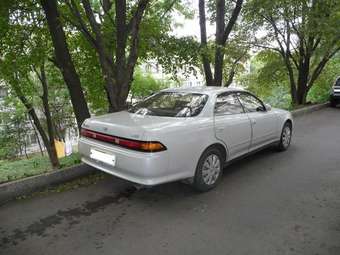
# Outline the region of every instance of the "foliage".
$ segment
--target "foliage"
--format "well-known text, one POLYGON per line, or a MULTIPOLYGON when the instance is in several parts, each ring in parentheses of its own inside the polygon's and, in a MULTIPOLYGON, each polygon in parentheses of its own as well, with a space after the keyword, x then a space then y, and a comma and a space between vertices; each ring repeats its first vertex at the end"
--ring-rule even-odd
POLYGON ((143 74, 139 69, 135 73, 133 82, 132 83, 131 92, 130 90, 131 96, 131 100, 134 99, 141 99, 150 95, 155 92, 167 87, 167 83, 159 80, 154 79, 151 74, 145 73, 147 74, 143 74))
POLYGON ((294 104, 302 104, 306 103, 307 95, 326 66, 329 60, 333 58, 340 49, 340 4, 338 0, 317 0, 313 1, 305 0, 279 0, 275 1, 269 0, 253 0, 247 2, 246 9, 246 20, 250 21, 254 29, 262 32, 262 37, 258 36, 254 38, 253 43, 257 47, 270 49, 278 53, 281 57, 289 78, 291 96, 294 104))
MULTIPOLYGON (((6 23, 7 29, 1 29, 0 48, 1 53, 0 66, 0 79, 7 88, 9 92, 8 100, 16 104, 7 106, 8 114, 13 116, 22 115, 20 122, 15 125, 12 123, 8 123, 9 127, 18 129, 18 125, 25 131, 30 128, 28 115, 30 116, 34 124, 40 135, 49 155, 57 168, 58 164, 53 148, 54 137, 64 138, 64 130, 74 126, 74 122, 73 111, 69 104, 69 97, 66 91, 59 71, 54 64, 50 53, 51 43, 48 31, 44 25, 43 20, 42 12, 38 6, 28 1, 22 1, 17 5, 12 5, 8 7, 9 18, 6 23), (47 77, 43 76, 43 70, 47 77), (52 112, 52 121, 50 112, 52 112)), ((30 133, 26 132, 22 132, 14 138, 17 145, 24 142, 24 150, 26 147, 26 136, 30 133)), ((17 154, 17 150, 13 150, 13 154, 17 154)))
POLYGON ((246 65, 250 58, 250 46, 248 42, 249 38, 249 35, 244 26, 241 30, 237 25, 234 30, 234 35, 229 41, 224 48, 224 54, 225 54, 223 66, 223 76, 224 86, 229 86, 233 82, 235 77, 239 79, 242 73, 246 72, 246 65))
POLYGON ((179 38, 172 36, 168 36, 166 35, 160 38, 159 38, 155 46, 150 54, 150 56, 157 60, 159 64, 163 66, 163 71, 168 74, 171 74, 174 79, 177 80, 179 75, 183 75, 186 76, 192 74, 196 75, 197 71, 201 64, 199 54, 200 49, 199 44, 194 37, 183 37, 179 38))
POLYGON ((254 91, 263 96, 269 96, 272 92, 272 88, 277 87, 287 87, 287 79, 285 70, 281 59, 279 55, 275 52, 269 50, 265 50, 260 52, 253 57, 251 61, 250 73, 243 76, 242 82, 248 90, 254 91))
POLYGON ((324 102, 328 100, 329 100, 330 90, 336 79, 340 74, 339 69, 340 71, 340 54, 339 54, 329 62, 324 71, 320 76, 311 90, 308 96, 308 101, 315 102, 324 102))
MULTIPOLYGON (((288 109, 292 107, 289 93, 290 85, 282 59, 278 53, 270 50, 263 50, 256 54, 251 61, 251 68, 249 74, 244 74, 241 78, 242 85, 259 96, 267 102, 276 107, 280 107, 288 109)), ((323 72, 316 81, 307 98, 307 102, 318 103, 328 101, 330 88, 334 82, 335 78, 339 76, 340 64, 340 58, 337 56, 328 63, 323 72)))
POLYGON ((105 89, 105 84, 96 53, 83 36, 78 33, 68 33, 68 43, 72 57, 72 58, 77 69, 86 98, 88 104, 91 112, 96 115, 106 113, 109 106, 105 89))
POLYGON ((8 96, 6 101, 2 103, 2 108, 12 109, 9 111, 0 111, 0 159, 11 159, 17 157, 17 155, 25 150, 25 136, 27 132, 26 120, 26 111, 20 102, 13 97, 11 101, 8 96))
MULTIPOLYGON (((90 54, 92 72, 86 72, 94 75, 98 89, 91 85, 93 79, 88 79, 88 85, 92 92, 95 92, 96 97, 89 96, 93 99, 98 97, 107 100, 109 111, 117 111, 125 108, 125 102, 130 90, 135 66, 138 60, 144 60, 154 56, 158 53, 154 49, 157 42, 162 41, 167 37, 171 30, 172 24, 171 14, 176 11, 186 16, 190 15, 182 1, 151 1, 147 0, 131 1, 93 1, 83 0, 81 1, 58 1, 58 4, 65 29, 65 31, 73 31, 68 36, 68 41, 74 37, 80 36, 87 45, 82 43, 90 54), (107 95, 102 97, 102 92, 107 95)), ((97 111, 105 104, 93 104, 97 111)), ((78 46, 75 50, 77 54, 81 51, 78 46)), ((91 102, 98 102, 96 99, 91 102)))
MULTIPOLYGON (((68 129, 76 129, 75 116, 70 101, 70 97, 59 70, 51 63, 47 62, 45 67, 47 75, 48 90, 49 94, 48 93, 49 103, 52 115, 52 120, 54 124, 54 128, 56 133, 56 138, 61 140, 65 139, 65 131, 68 129)), ((36 102, 35 106, 42 111, 41 105, 41 101, 37 98, 32 100, 36 102)), ((39 89, 41 86, 39 80, 34 80, 35 86, 39 89)), ((42 123, 46 129, 46 122, 45 118, 42 118, 42 123)), ((34 96, 40 97, 40 93, 34 96)))
MULTIPOLYGON (((4 160, 0 161, 0 183, 14 180, 23 178, 48 172, 52 170, 51 165, 47 156, 41 157, 43 156, 34 156, 28 159, 15 160, 17 161, 4 160)), ((78 154, 74 152, 74 154, 60 159, 61 168, 69 167, 80 163, 80 159, 78 154)))

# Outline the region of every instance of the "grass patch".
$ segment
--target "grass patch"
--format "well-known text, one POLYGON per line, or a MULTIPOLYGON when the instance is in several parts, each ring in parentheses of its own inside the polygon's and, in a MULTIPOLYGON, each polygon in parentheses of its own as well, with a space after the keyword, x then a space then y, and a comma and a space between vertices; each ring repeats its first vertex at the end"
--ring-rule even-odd
MULTIPOLYGON (((53 171, 51 165, 47 156, 37 156, 37 155, 28 159, 12 160, 14 161, 8 160, 4 160, 0 161, 0 183, 2 183, 19 179, 44 173, 48 172, 53 171)), ((61 168, 69 167, 80 163, 80 157, 78 153, 74 153, 69 156, 60 159, 61 168)))

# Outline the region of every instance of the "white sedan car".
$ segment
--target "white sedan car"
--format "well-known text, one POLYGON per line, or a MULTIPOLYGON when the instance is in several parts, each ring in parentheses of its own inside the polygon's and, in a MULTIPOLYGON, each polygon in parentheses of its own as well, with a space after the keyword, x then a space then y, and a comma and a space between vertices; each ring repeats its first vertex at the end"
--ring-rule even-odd
POLYGON ((123 111, 90 118, 83 123, 79 143, 79 151, 83 162, 96 168, 113 175, 143 185, 154 185, 179 180, 189 180, 195 188, 201 191, 206 191, 216 186, 221 177, 224 166, 230 161, 270 145, 276 146, 278 150, 283 151, 289 147, 292 135, 293 121, 291 113, 287 111, 272 108, 250 93, 242 90, 219 87, 197 87, 195 88, 178 88, 162 90, 134 106, 127 111, 123 111))

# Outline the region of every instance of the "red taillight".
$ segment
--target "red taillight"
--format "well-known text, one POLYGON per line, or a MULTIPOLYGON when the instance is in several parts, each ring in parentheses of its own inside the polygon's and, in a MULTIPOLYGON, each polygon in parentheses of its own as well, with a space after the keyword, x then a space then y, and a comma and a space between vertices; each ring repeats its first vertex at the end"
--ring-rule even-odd
POLYGON ((118 145, 122 147, 123 147, 135 150, 147 152, 157 152, 161 151, 166 150, 166 148, 162 143, 158 142, 148 141, 149 142, 144 141, 140 141, 128 139, 118 137, 104 134, 94 131, 82 128, 81 131, 81 136, 82 136, 102 141, 118 145))
POLYGON ((110 142, 110 143, 114 142, 114 137, 100 133, 96 132, 86 129, 81 129, 81 135, 85 137, 91 138, 99 140, 106 142, 110 142))

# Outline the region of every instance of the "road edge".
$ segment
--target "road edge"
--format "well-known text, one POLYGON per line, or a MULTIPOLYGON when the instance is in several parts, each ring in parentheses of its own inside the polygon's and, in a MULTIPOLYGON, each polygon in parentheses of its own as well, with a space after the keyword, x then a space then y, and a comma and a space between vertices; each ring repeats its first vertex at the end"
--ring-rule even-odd
POLYGON ((96 169, 90 166, 84 164, 80 164, 75 166, 63 169, 61 169, 22 179, 0 184, 0 205, 12 200, 19 196, 30 194, 37 191, 43 190, 49 187, 70 181, 78 178, 84 176, 94 173, 96 169))
POLYGON ((298 109, 291 111, 293 117, 296 117, 304 115, 312 112, 320 110, 329 106, 331 104, 328 102, 324 102, 326 103, 316 104, 308 106, 298 109))

